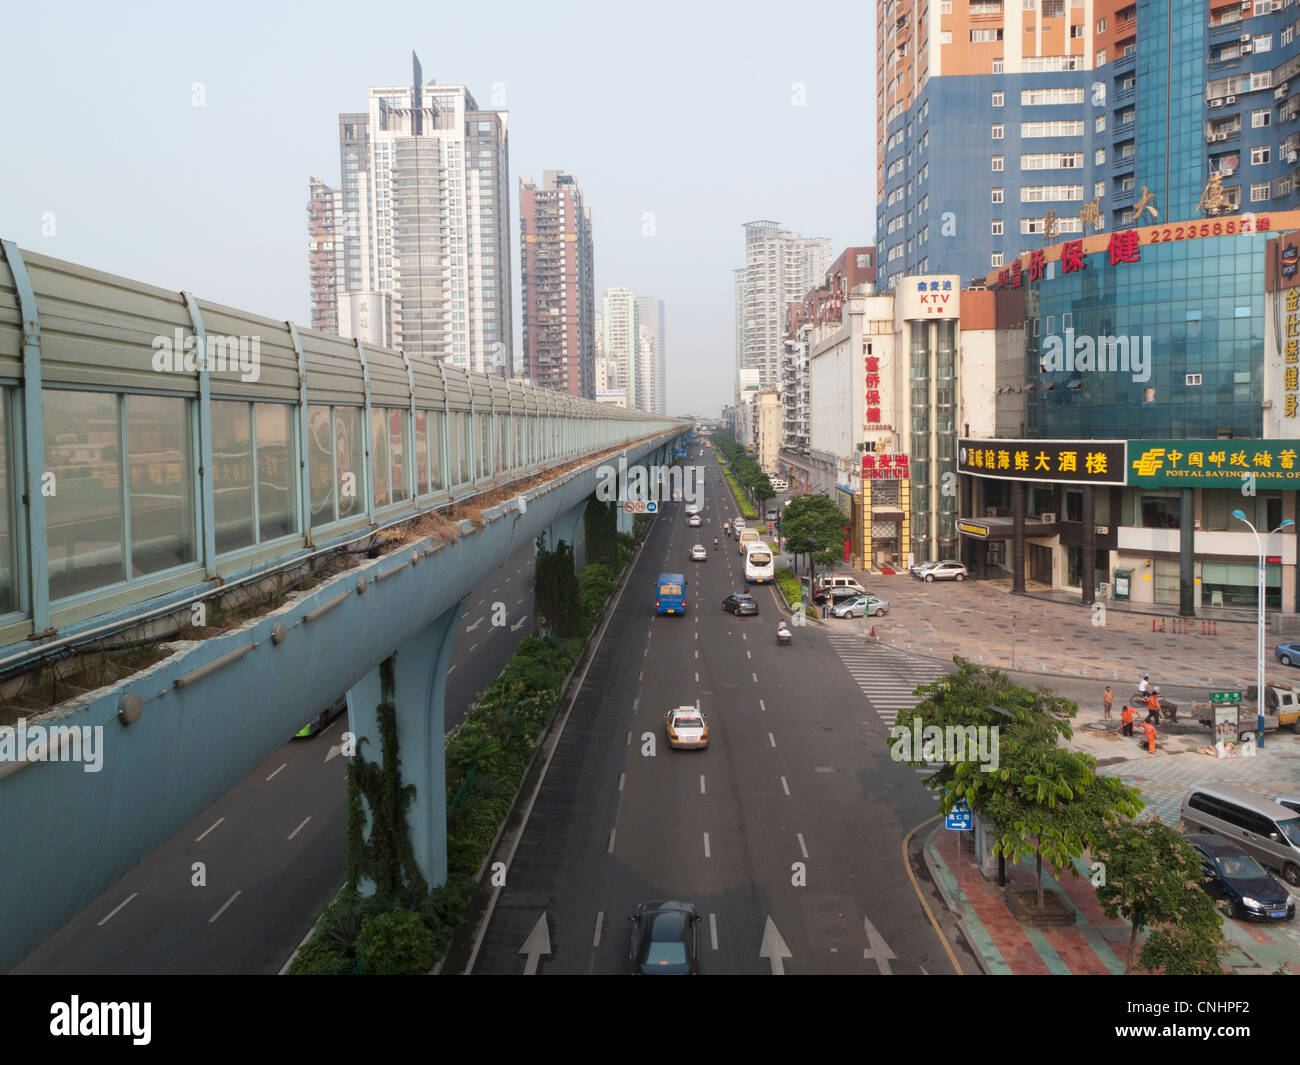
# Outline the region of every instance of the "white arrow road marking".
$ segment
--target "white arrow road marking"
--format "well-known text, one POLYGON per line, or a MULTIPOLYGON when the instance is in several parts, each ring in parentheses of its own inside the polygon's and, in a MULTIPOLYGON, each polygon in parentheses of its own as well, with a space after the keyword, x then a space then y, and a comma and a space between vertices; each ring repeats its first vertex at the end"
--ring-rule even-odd
POLYGON ((334 745, 329 748, 327 755, 325 757, 324 762, 328 762, 341 754, 342 748, 340 745, 334 745))
POLYGON ((466 628, 467 633, 473 631, 483 622, 484 618, 480 617, 480 618, 466 628))
POLYGON ((769 914, 767 918, 759 953, 759 957, 769 959, 772 975, 784 975, 783 959, 793 957, 769 914))
POLYGON ((511 632, 515 631, 525 624, 527 615, 523 615, 518 622, 511 626, 511 632))
POLYGON ((523 975, 535 975, 541 954, 548 956, 552 954, 546 914, 544 910, 518 953, 527 956, 523 975))
POLYGON ((891 975, 889 960, 896 960, 896 956, 888 946, 886 942, 874 927, 868 918, 864 918, 865 932, 868 939, 869 947, 864 949, 863 959, 870 959, 876 962, 880 975, 891 975))

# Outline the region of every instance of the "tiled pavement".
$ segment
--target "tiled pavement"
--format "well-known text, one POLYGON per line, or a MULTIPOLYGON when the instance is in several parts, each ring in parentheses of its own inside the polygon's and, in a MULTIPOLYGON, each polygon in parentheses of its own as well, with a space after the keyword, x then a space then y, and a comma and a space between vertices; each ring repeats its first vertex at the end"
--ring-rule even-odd
MULTIPOLYGON (((937 666, 958 653, 976 663, 1041 674, 1043 681, 1075 699, 1100 697, 1100 684, 1111 682, 1116 692, 1116 714, 1136 679, 1145 673, 1183 698, 1203 699, 1214 688, 1234 688, 1255 682, 1256 629, 1253 625, 1219 621, 1216 634, 1202 634, 1199 620, 1185 633, 1175 632, 1171 613, 1163 631, 1152 632, 1151 616, 1107 609, 1103 624, 1092 624, 1093 614, 1077 605, 1012 596, 1008 588, 980 582, 924 584, 909 577, 856 574, 865 587, 891 601, 890 614, 874 623, 882 654, 873 654, 857 630, 828 623, 828 635, 885 724, 916 703, 910 687, 935 675, 937 666), (893 671, 895 681, 890 691, 876 688, 893 671)), ((1064 875, 1059 885, 1046 876, 1045 887, 1071 900, 1077 923, 1063 930, 1039 931, 1020 925, 1009 912, 995 881, 985 880, 967 849, 963 873, 963 920, 972 944, 990 973, 1122 973, 1129 932, 1127 923, 1104 919, 1087 876, 1064 875)), ((1140 788, 1148 813, 1176 827, 1182 798, 1190 784, 1201 781, 1235 782, 1262 791, 1295 787, 1300 778, 1300 743, 1288 734, 1271 734, 1255 757, 1213 758, 1199 753, 1199 739, 1191 728, 1162 728, 1156 757, 1138 751, 1137 743, 1097 729, 1100 708, 1082 703, 1073 745, 1099 757, 1101 770, 1140 788)), ((1226 962, 1240 973, 1300 972, 1300 922, 1257 924, 1224 918, 1224 932, 1233 949, 1226 962)), ((926 842, 926 859, 948 899, 956 898, 953 834, 939 827, 926 842)), ((1010 871, 1013 887, 1033 888, 1032 858, 1010 871)), ((1300 674, 1269 659, 1269 681, 1300 682, 1300 674)))

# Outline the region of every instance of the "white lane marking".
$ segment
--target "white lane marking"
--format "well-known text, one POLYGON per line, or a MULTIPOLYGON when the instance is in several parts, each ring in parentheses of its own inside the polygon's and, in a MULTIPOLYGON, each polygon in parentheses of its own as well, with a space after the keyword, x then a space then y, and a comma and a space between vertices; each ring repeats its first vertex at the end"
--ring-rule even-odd
POLYGON ((700 790, 701 794, 706 794, 706 788, 705 775, 701 773, 700 780, 700 790))
POLYGON ((746 634, 742 632, 742 640, 747 640, 747 636, 746 634))
POLYGON ((789 796, 791 793, 787 781, 786 777, 782 776, 780 778, 785 795, 789 796))
POLYGON ((751 652, 747 650, 746 655, 747 653, 747 659, 752 659, 752 654, 751 652))
POLYGON ((480 599, 477 605, 482 605, 486 600, 484 599, 480 599))
POLYGON ((632 732, 628 731, 625 742, 625 746, 630 746, 632 738, 632 732))
POLYGON ((98 922, 98 926, 102 926, 106 923, 134 899, 138 896, 139 892, 134 892, 102 919, 98 922))
POLYGON ((639 679, 638 677, 639 682, 643 681, 644 676, 644 672, 642 670, 639 674, 639 679))
POLYGON ((625 773, 620 773, 618 783, 618 791, 622 792, 624 787, 625 777, 625 773))
POLYGON ((696 672, 695 673, 695 682, 698 683, 699 681, 699 675, 698 671, 696 672))
POLYGON ((477 648, 478 644, 476 643, 469 648, 469 653, 471 653, 477 648))
POLYGON ((517 601, 516 605, 521 605, 525 602, 525 598, 522 598, 517 601))
POLYGON ((214 823, 204 832, 200 836, 195 839, 196 843, 201 841, 224 821, 225 817, 223 816, 214 823))
POLYGON ((798 841, 803 859, 807 859, 809 856, 802 833, 797 833, 797 839, 798 841))
POLYGON ((703 833, 704 851, 706 859, 711 857, 710 848, 709 833, 703 833))
POLYGON ((639 705, 639 696, 635 697, 634 698, 633 708, 634 714, 637 710, 639 705))
POLYGON ((601 932, 603 924, 604 915, 604 911, 599 911, 596 920, 592 944, 593 947, 598 947, 600 942, 601 932))
POLYGON ((310 815, 301 822, 287 838, 288 840, 292 840, 309 822, 312 819, 310 815))
POLYGON ((699 654, 698 649, 696 649, 694 653, 694 657, 698 660, 699 654))
POLYGON ((448 668, 447 673, 449 676, 451 672, 453 672, 457 665, 453 665, 448 668))
POLYGON ((761 711, 765 712, 765 705, 764 700, 760 698, 759 702, 761 711))
POLYGON ((234 893, 213 916, 209 919, 208 923, 214 923, 237 898, 242 894, 242 889, 234 893))
POLYGON ((518 622, 511 626, 511 632, 516 631, 525 624, 528 615, 524 614, 518 622))
POLYGON ((607 851, 607 853, 613 853, 615 843, 616 829, 611 829, 607 851))
POLYGON ((287 763, 283 763, 271 774, 265 778, 265 781, 268 782, 281 772, 283 769, 287 767, 287 763))
POLYGON ((697 641, 698 639, 698 632, 697 630, 694 634, 694 637, 697 641))
POLYGON ((473 632, 485 619, 481 617, 470 625, 466 627, 466 633, 473 632))
POLYGON ((710 912, 709 917, 711 946, 714 951, 718 950, 718 941, 717 932, 716 913, 710 912))
POLYGON ((769 731, 769 739, 771 747, 775 749, 775 742, 773 734, 769 731))
POLYGON ((757 678, 756 672, 755 672, 751 674, 753 679, 753 683, 758 683, 757 678))

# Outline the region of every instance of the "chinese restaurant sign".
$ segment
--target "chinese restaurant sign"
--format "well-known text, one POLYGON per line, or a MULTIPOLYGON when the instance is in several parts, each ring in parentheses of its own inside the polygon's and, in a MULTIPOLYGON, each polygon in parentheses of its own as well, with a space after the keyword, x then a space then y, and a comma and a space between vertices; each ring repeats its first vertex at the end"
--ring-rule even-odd
POLYGON ((1237 440, 1137 440, 1129 442, 1128 485, 1145 487, 1233 487, 1242 483, 1243 475, 1254 474, 1256 488, 1300 488, 1300 440, 1237 440))
POLYGON ((875 479, 907 479, 909 475, 909 460, 907 454, 897 454, 883 453, 879 454, 867 453, 862 457, 862 476, 864 480, 875 479))
POLYGON ((1126 442, 1113 440, 1029 440, 959 439, 958 444, 958 472, 977 476, 1048 483, 1084 483, 1098 485, 1125 485, 1126 457, 1126 442))

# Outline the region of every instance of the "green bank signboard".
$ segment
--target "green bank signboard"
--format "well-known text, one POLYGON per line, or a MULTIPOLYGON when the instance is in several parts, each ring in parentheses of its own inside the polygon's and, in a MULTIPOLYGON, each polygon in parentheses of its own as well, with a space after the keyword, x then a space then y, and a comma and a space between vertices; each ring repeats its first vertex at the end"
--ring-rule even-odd
POLYGON ((1300 440, 1271 440, 1255 441, 1239 440, 1133 440, 1128 443, 1128 485, 1146 487, 1233 487, 1242 484, 1245 476, 1253 475, 1255 488, 1281 488, 1300 489, 1300 440))

